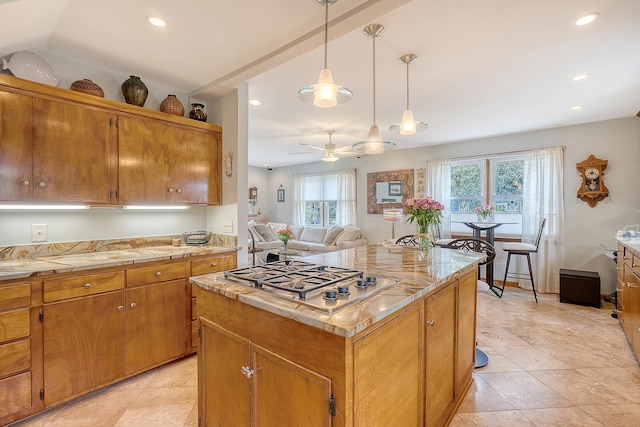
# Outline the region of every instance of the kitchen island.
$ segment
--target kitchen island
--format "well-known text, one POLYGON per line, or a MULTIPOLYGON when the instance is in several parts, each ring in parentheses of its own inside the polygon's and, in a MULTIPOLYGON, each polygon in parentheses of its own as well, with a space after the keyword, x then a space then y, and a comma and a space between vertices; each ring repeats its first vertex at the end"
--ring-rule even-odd
POLYGON ((190 277, 197 303, 198 332, 199 408, 200 426, 434 426, 447 425, 471 383, 475 352, 476 277, 478 264, 485 255, 433 247, 427 254, 414 248, 371 245, 304 258, 304 262, 363 271, 363 277, 386 277, 399 279, 398 283, 380 290, 360 301, 331 312, 319 310, 293 298, 283 298, 265 289, 245 285, 220 273, 190 277))

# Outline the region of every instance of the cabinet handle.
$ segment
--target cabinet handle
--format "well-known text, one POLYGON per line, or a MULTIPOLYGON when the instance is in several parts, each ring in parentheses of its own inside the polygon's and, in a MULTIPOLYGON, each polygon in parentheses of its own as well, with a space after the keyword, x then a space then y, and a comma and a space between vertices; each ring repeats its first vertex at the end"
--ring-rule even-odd
POLYGON ((20 183, 24 186, 27 186, 31 183, 27 180, 25 180, 20 183))
POLYGON ((432 326, 431 327, 435 326, 435 320, 431 320, 426 322, 428 326, 432 326))
POLYGON ((212 262, 210 266, 213 267, 217 267, 217 263, 214 262, 213 264, 212 262))
POLYGON ((123 306, 121 305, 117 307, 118 312, 119 311, 122 311, 123 310, 123 306))
POLYGON ((130 305, 131 308, 134 308, 138 305, 134 302, 132 302, 130 305))
POLYGON ((637 285, 631 282, 627 282, 627 287, 630 288, 636 288, 637 286, 637 285))
POLYGON ((241 369, 241 371, 247 378, 251 378, 253 376, 254 372, 251 368, 247 366, 243 366, 241 369))
POLYGON ((169 188, 168 191, 169 193, 170 191, 170 193, 174 191, 174 189, 173 188, 169 188))
POLYGON ((176 188, 176 192, 178 193, 181 193, 182 191, 182 190, 178 188, 177 190, 176 188))
POLYGON ((159 277, 159 275, 160 277, 162 273, 159 271, 154 274, 159 277))
POLYGON ((45 182, 42 181, 38 184, 40 188, 44 188, 46 186, 45 182))
POLYGON ((89 289, 91 286, 91 284, 90 283, 86 283, 84 286, 85 289, 89 289))

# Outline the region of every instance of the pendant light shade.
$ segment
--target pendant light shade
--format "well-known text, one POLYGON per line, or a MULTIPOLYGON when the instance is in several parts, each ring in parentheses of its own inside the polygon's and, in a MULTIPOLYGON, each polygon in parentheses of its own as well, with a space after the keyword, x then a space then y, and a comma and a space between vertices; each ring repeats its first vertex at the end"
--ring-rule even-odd
POLYGON ((316 106, 322 108, 328 108, 333 107, 339 104, 343 104, 350 101, 353 97, 352 91, 347 88, 334 83, 331 71, 327 67, 328 22, 328 11, 329 5, 334 3, 338 0, 316 0, 316 2, 325 6, 325 27, 324 32, 325 36, 324 45, 324 68, 321 70, 320 75, 316 84, 306 86, 298 91, 300 99, 308 103, 312 103, 316 106))
POLYGON ((371 24, 364 28, 363 32, 367 37, 371 37, 373 40, 373 124, 370 129, 367 140, 356 143, 352 146, 353 150, 361 152, 365 154, 381 154, 386 150, 395 149, 395 143, 388 141, 383 141, 381 137, 379 129, 375 122, 376 120, 376 96, 375 51, 375 39, 383 34, 384 30, 383 26, 379 24, 371 24))
POLYGON ((418 57, 414 54, 404 54, 399 59, 400 61, 406 64, 407 68, 406 89, 406 109, 403 114, 402 121, 391 126, 389 130, 394 132, 398 132, 402 135, 412 135, 427 128, 427 123, 418 121, 415 121, 413 114, 409 107, 409 65, 414 62, 418 57))

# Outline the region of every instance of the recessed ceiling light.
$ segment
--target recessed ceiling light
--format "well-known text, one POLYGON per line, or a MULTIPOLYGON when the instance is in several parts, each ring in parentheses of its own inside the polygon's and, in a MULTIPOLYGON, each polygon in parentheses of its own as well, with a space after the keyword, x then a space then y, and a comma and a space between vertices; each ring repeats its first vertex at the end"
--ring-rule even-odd
POLYGON ((595 21, 599 16, 599 14, 595 13, 594 13, 583 16, 576 21, 576 25, 581 26, 586 25, 595 21))
POLYGON ((574 82, 575 81, 579 81, 587 79, 590 76, 587 74, 580 74, 573 77, 574 82))
POLYGON ((248 101, 250 105, 257 106, 262 105, 262 101, 261 101, 257 99, 251 99, 248 101))
POLYGON ((573 107, 572 106, 572 110, 580 110, 584 108, 584 106, 582 105, 577 105, 573 107))
POLYGON ((166 22, 162 19, 156 16, 149 16, 145 19, 152 25, 158 27, 166 27, 166 22))

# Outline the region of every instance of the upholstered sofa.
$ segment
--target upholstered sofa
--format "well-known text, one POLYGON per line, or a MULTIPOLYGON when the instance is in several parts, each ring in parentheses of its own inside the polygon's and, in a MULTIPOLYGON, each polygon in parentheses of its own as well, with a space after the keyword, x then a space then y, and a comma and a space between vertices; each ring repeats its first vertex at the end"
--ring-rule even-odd
POLYGON ((367 241, 361 233, 360 229, 350 224, 343 227, 336 225, 328 227, 306 226, 296 226, 283 223, 253 224, 249 221, 249 251, 254 247, 263 250, 260 260, 266 259, 264 252, 276 252, 283 247, 283 243, 279 238, 277 232, 283 229, 291 230, 293 236, 288 243, 288 249, 302 252, 308 254, 319 254, 349 248, 367 245, 367 241))

